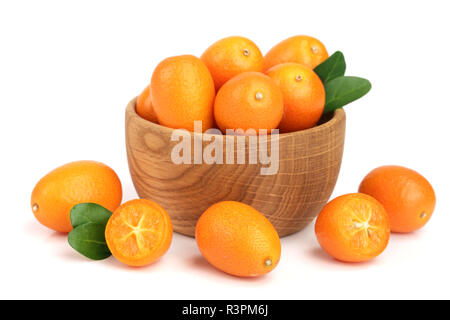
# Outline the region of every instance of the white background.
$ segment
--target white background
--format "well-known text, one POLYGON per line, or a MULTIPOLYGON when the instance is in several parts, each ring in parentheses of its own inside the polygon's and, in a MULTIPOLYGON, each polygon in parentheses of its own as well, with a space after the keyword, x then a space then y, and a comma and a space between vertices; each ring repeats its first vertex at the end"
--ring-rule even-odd
POLYGON ((0 298, 143 298, 150 299, 207 298, 288 299, 311 298, 450 298, 449 203, 449 83, 449 24, 447 1, 309 1, 134 1, 11 1, 0 1, 0 82, 1 132, 0 200, 0 298), (330 258, 320 250, 311 225, 304 230, 282 240, 283 250, 281 263, 270 275, 256 279, 235 278, 215 270, 202 259, 193 239, 175 234, 172 246, 162 260, 146 268, 134 269, 122 265, 113 258, 98 262, 90 262, 69 247, 65 236, 42 227, 34 218, 29 205, 30 194, 36 182, 52 168, 74 160, 89 159, 105 162, 117 172, 124 185, 124 201, 137 197, 127 167, 124 136, 124 113, 126 104, 146 86, 157 63, 168 56, 183 54, 200 55, 211 43, 225 36, 242 35, 254 40, 264 52, 283 39, 298 34, 312 35, 323 41, 330 53, 340 49, 346 56, 349 75, 359 75, 371 80, 374 89, 363 99, 347 107, 347 131, 343 165, 333 197, 355 191, 364 175, 379 165, 398 164, 415 169, 429 179, 437 193, 437 205, 433 218, 424 229, 409 235, 392 235, 390 245, 382 255, 367 264, 342 264, 330 258))

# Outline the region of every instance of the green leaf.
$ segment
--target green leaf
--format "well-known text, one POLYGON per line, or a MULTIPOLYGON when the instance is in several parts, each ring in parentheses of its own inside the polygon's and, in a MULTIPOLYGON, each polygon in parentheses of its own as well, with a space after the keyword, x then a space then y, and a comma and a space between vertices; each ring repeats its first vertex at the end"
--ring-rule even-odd
POLYGON ((346 64, 344 56, 342 52, 337 51, 314 69, 316 73, 321 79, 324 84, 340 76, 344 76, 346 69, 346 64))
POLYGON ((93 203, 82 203, 74 206, 71 210, 70 215, 71 223, 73 228, 77 228, 77 227, 87 223, 98 223, 106 226, 108 221, 111 216, 111 212, 103 207, 97 204, 93 203))
POLYGON ((367 79, 359 78, 360 77, 341 76, 325 84, 326 98, 324 113, 332 111, 342 107, 360 98, 369 92, 371 88, 371 83, 367 79))
POLYGON ((95 260, 100 260, 108 258, 111 254, 111 253, 106 243, 105 236, 105 225, 98 223, 87 223, 80 225, 71 231, 68 236, 68 241, 71 247, 86 257, 95 260))

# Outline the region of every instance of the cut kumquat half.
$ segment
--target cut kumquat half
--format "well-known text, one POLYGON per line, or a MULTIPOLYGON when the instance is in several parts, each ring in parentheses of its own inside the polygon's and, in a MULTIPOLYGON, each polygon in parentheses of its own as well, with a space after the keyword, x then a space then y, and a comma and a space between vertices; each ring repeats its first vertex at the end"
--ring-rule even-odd
POLYGON ((171 221, 169 216, 163 208, 153 201, 142 199, 132 200, 121 205, 112 215, 107 224, 105 234, 107 244, 113 256, 121 262, 130 266, 144 266, 153 263, 165 254, 169 248, 171 243, 173 230, 171 221))
POLYGON ((369 260, 377 256, 383 252, 388 245, 390 234, 390 225, 388 216, 386 211, 382 204, 372 197, 361 193, 354 193, 341 196, 328 203, 321 211, 316 221, 315 228, 317 239, 322 248, 330 255, 338 260, 346 262, 360 262, 369 260))

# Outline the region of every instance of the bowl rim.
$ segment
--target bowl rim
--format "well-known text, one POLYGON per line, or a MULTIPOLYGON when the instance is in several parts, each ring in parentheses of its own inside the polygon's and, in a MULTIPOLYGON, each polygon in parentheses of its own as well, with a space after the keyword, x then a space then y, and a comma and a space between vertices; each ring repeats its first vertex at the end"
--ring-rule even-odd
MULTIPOLYGON (((315 132, 326 130, 332 127, 345 120, 346 116, 345 112, 342 107, 333 111, 333 114, 329 120, 317 126, 308 129, 297 131, 285 133, 278 133, 279 138, 291 136, 298 136, 311 134, 315 132)), ((138 119, 139 122, 147 128, 154 129, 170 134, 176 129, 168 127, 152 122, 141 117, 136 111, 136 103, 139 96, 135 96, 128 104, 126 108, 126 113, 131 115, 138 119)), ((212 136, 217 136, 217 134, 205 133, 204 131, 201 135, 212 136)), ((184 129, 191 134, 199 134, 194 132, 184 129)), ((226 134, 221 136, 227 136, 226 134)), ((272 135, 268 135, 269 138, 272 135)))

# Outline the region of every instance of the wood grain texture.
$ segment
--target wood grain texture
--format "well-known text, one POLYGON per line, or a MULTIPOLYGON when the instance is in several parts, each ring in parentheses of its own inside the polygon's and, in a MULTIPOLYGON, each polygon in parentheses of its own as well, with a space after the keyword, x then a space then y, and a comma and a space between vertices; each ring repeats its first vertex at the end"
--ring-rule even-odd
MULTIPOLYGON (((301 230, 315 218, 328 200, 334 188, 339 173, 343 152, 345 133, 345 113, 341 108, 320 122, 318 126, 307 130, 279 135, 279 172, 274 175, 260 175, 260 169, 266 165, 256 164, 174 164, 171 159, 172 148, 179 142, 171 141, 172 129, 152 123, 138 116, 135 111, 135 98, 126 107, 126 142, 128 162, 132 179, 139 196, 156 201, 167 210, 171 217, 175 231, 190 236, 194 236, 196 221, 203 212, 214 203, 225 200, 241 201, 254 207, 265 215, 276 228, 280 236, 285 236, 301 230)), ((232 136, 223 136, 224 151, 226 139, 237 139, 232 136)), ((191 133, 191 139, 198 139, 198 134, 191 133)), ((246 143, 246 155, 248 160, 249 143, 246 143)), ((211 142, 202 142, 203 148, 211 142)), ((238 149, 235 144, 234 154, 238 149)))

